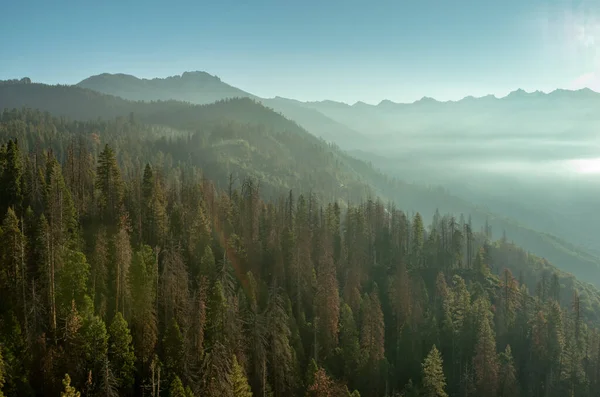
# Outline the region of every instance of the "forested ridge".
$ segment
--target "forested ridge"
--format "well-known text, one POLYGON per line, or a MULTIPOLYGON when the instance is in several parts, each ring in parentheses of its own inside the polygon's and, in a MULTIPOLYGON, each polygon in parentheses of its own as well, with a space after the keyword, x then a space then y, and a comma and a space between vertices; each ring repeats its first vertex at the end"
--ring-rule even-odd
MULTIPOLYGON (((501 217, 436 187, 427 187, 404 182, 387 176, 366 163, 350 156, 336 147, 312 135, 294 122, 248 98, 232 99, 201 106, 175 101, 135 102, 74 86, 36 84, 25 81, 0 82, 0 109, 26 108, 39 109, 61 118, 53 120, 52 116, 24 116, 30 126, 15 128, 13 133, 22 135, 21 143, 29 147, 35 144, 36 134, 44 134, 43 143, 48 146, 56 133, 74 135, 93 129, 104 136, 121 142, 115 148, 118 157, 122 154, 126 163, 137 156, 145 156, 147 152, 162 151, 167 162, 171 158, 192 163, 202 169, 205 175, 221 189, 227 189, 229 175, 233 174, 243 179, 248 176, 260 180, 262 196, 272 199, 290 189, 304 193, 314 192, 323 202, 338 201, 342 207, 348 202, 359 202, 369 194, 393 201, 408 212, 419 211, 428 223, 438 207, 443 213, 470 214, 474 225, 478 230, 488 222, 497 237, 504 231, 519 245, 536 254, 544 257, 563 270, 572 273, 581 280, 600 286, 600 259, 576 246, 550 235, 525 227, 515 220, 501 217), (152 141, 143 141, 149 134, 153 137, 152 141), (78 121, 68 121, 65 116, 78 121)), ((53 147, 58 157, 64 155, 66 145, 53 147)))
POLYGON ((475 233, 468 217, 432 214, 433 223, 427 228, 420 213, 410 214, 374 197, 342 206, 309 191, 263 192, 260 177, 239 179, 202 168, 181 148, 204 136, 138 123, 133 115, 113 121, 75 122, 30 110, 3 111, 0 120, 0 211, 2 215, 0 255, 0 396, 48 395, 245 396, 592 396, 600 394, 600 348, 598 291, 510 243, 506 237, 492 242, 490 229, 475 233))

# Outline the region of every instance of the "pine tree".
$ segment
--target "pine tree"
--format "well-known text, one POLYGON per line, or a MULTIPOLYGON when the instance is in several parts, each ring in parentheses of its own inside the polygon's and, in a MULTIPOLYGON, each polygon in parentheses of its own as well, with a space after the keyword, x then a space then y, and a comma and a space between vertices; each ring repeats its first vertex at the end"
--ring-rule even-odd
POLYGON ((113 369, 117 384, 120 391, 127 393, 133 385, 135 366, 135 355, 132 343, 132 337, 126 321, 120 312, 117 312, 109 329, 109 341, 108 358, 113 369))
POLYGON ((0 232, 0 236, 3 242, 0 248, 0 296, 4 303, 0 303, 0 313, 2 310, 2 306, 11 302, 13 308, 19 315, 20 321, 26 325, 27 317, 27 299, 26 294, 27 276, 25 266, 25 237, 22 232, 16 214, 12 208, 9 208, 4 219, 0 232))
POLYGON ((113 250, 114 266, 112 270, 113 278, 115 281, 114 290, 115 306, 115 311, 125 313, 128 308, 129 287, 127 280, 132 259, 132 252, 129 233, 124 224, 121 224, 118 231, 115 235, 113 242, 113 250))
POLYGON ((123 183, 119 167, 118 167, 115 154, 112 148, 107 143, 98 158, 97 174, 95 185, 99 192, 98 205, 103 218, 107 225, 114 226, 118 223, 123 197, 123 183))
POLYGON ((510 345, 507 345, 505 351, 501 353, 499 359, 500 363, 499 390, 498 397, 519 397, 519 388, 516 371, 514 366, 514 362, 510 345))
POLYGON ((169 397, 187 397, 187 395, 180 378, 176 375, 170 384, 169 393, 169 397))
POLYGON ((176 320, 173 318, 167 330, 163 340, 164 356, 164 365, 166 372, 166 377, 167 381, 173 379, 175 376, 183 373, 183 367, 185 356, 185 351, 184 340, 176 320))
POLYGON ((58 313, 64 316, 70 310, 72 301, 75 301, 77 307, 82 309, 85 305, 85 299, 87 292, 89 273, 89 266, 83 253, 69 249, 65 249, 63 257, 63 265, 57 275, 57 281, 56 285, 58 313))
POLYGON ((447 393, 445 392, 446 382, 443 370, 443 361, 440 353, 434 345, 422 365, 423 375, 423 387, 424 397, 448 397, 447 393))
POLYGON ((345 380, 355 382, 358 369, 360 365, 361 356, 358 331, 351 308, 347 304, 343 304, 341 311, 340 326, 340 340, 341 358, 343 365, 343 372, 345 380))
POLYGON ((489 321, 485 318, 481 323, 479 330, 478 341, 476 347, 475 356, 473 360, 476 376, 476 386, 479 394, 492 397, 496 396, 498 381, 498 366, 495 339, 489 321))
POLYGON ((94 249, 90 258, 90 270, 91 294, 94 298, 94 305, 98 313, 104 315, 106 314, 109 297, 108 281, 109 277, 108 271, 110 258, 108 240, 105 228, 101 228, 98 232, 95 238, 94 249))
POLYGON ((160 179, 148 163, 144 170, 142 186, 142 197, 143 201, 142 208, 142 231, 145 243, 154 246, 163 244, 167 228, 166 201, 160 179))
POLYGON ((322 253, 319 263, 319 271, 317 275, 317 289, 315 297, 315 311, 318 319, 317 323, 319 327, 320 346, 323 350, 324 357, 329 357, 338 343, 338 332, 340 307, 339 296, 339 291, 333 259, 328 250, 322 253))
POLYGON ((134 254, 129 275, 129 283, 131 292, 132 306, 132 317, 131 321, 132 325, 134 346, 138 357, 144 365, 149 364, 152 357, 154 348, 156 344, 158 336, 156 312, 156 290, 157 276, 155 255, 150 247, 142 245, 141 249, 134 254))
POLYGON ((94 389, 99 384, 105 365, 108 349, 108 337, 105 325, 103 321, 100 317, 92 315, 88 315, 84 322, 82 329, 82 340, 86 363, 86 367, 91 373, 92 382, 94 389))
POLYGON ((424 232, 424 228, 422 219, 421 214, 417 212, 414 217, 413 222, 412 235, 411 258, 412 258, 411 265, 412 268, 419 268, 423 266, 423 256, 424 232))
POLYGON ((23 173, 22 155, 17 141, 9 140, 6 146, 6 150, 4 153, 3 164, 0 175, 0 186, 2 186, 0 197, 0 213, 5 213, 9 207, 13 207, 19 215, 23 215, 22 209, 23 199, 22 185, 23 173))
POLYGON ((62 382, 64 387, 64 391, 62 392, 61 393, 61 397, 79 397, 81 396, 80 392, 76 391, 76 389, 70 385, 71 381, 70 375, 66 374, 62 382))
POLYGON ((243 369, 239 364, 235 355, 233 357, 231 375, 230 374, 231 380, 233 393, 233 397, 252 397, 252 392, 249 385, 243 369))
POLYGON ((334 383, 323 368, 318 368, 312 377, 312 381, 308 388, 306 395, 308 397, 334 397, 334 390, 335 386, 334 383))

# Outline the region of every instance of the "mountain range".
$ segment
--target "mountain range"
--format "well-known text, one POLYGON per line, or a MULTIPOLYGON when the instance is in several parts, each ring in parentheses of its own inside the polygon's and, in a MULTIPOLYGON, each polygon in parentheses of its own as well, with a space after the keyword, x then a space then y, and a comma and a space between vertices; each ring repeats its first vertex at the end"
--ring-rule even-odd
POLYGON ((163 79, 147 80, 125 75, 101 74, 81 81, 78 86, 128 99, 147 101, 173 99, 199 104, 232 97, 250 97, 295 121, 309 132, 337 145, 354 156, 370 163, 387 174, 420 184, 442 185, 461 198, 520 221, 529 227, 550 232, 600 256, 600 244, 592 236, 600 217, 596 215, 594 197, 599 193, 600 181, 589 183, 568 175, 557 175, 574 160, 597 157, 600 150, 596 137, 600 127, 600 94, 588 89, 574 91, 558 89, 548 93, 516 90, 501 98, 490 95, 477 98, 470 96, 457 101, 441 102, 427 96, 412 103, 396 103, 385 99, 375 106, 360 102, 351 105, 330 100, 307 102, 279 97, 261 98, 233 87, 204 72, 194 72, 163 79), (506 171, 501 168, 521 163, 521 168, 506 171), (511 173, 511 179, 502 174, 511 173))
MULTIPOLYGON (((566 239, 544 229, 532 227, 530 222, 472 202, 457 188, 452 191, 431 185, 426 180, 410 183, 392 179, 373 167, 377 154, 366 152, 372 159, 366 162, 351 156, 336 147, 346 148, 354 136, 366 143, 380 140, 335 120, 335 113, 352 109, 371 112, 397 106, 409 113, 421 113, 424 107, 452 107, 457 103, 443 103, 428 99, 406 105, 383 102, 376 106, 364 104, 347 105, 330 101, 307 103, 282 98, 262 99, 223 83, 217 78, 200 71, 166 79, 141 80, 131 76, 106 74, 89 78, 74 86, 53 86, 20 82, 0 85, 0 108, 29 107, 80 120, 108 119, 133 114, 143 122, 165 126, 181 132, 208 131, 204 139, 210 143, 194 154, 204 167, 214 170, 211 179, 224 181, 230 172, 254 176, 264 181, 268 191, 294 189, 305 190, 318 183, 325 199, 350 200, 363 199, 372 194, 394 202, 405 210, 431 214, 437 209, 443 213, 470 215, 476 228, 488 223, 498 236, 503 230, 510 239, 534 253, 544 257, 564 270, 572 273, 580 279, 600 285, 600 259, 590 250, 582 247, 576 239, 566 239), (226 125, 232 121, 240 125, 255 125, 243 133, 226 125), (333 146, 312 136, 306 131, 337 144, 333 146), (260 103, 282 113, 277 115, 260 103), (247 99, 225 100, 233 97, 247 97, 247 99), (220 100, 226 101, 210 105, 205 104, 220 100)), ((588 90, 574 93, 560 91, 553 94, 535 94, 532 98, 562 95, 592 95, 588 90)), ((497 101, 512 102, 531 95, 517 92, 497 101)), ((489 101, 494 98, 465 99, 462 103, 489 101)), ((387 174, 393 174, 394 169, 387 169, 387 174)), ((360 113, 351 116, 360 119, 360 113)))

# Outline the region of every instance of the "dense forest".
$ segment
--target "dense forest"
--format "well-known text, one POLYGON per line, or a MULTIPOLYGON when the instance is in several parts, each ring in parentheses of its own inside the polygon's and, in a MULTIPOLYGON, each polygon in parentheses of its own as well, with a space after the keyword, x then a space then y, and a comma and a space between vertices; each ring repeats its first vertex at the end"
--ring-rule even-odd
MULTIPOLYGON (((79 136, 82 131, 100 134, 105 141, 118 140, 114 145, 117 157, 127 164, 137 157, 161 151, 168 163, 170 158, 199 166, 207 178, 214 182, 218 189, 227 190, 230 173, 241 179, 249 176, 260 181, 263 198, 274 199, 290 190, 316 194, 322 202, 338 201, 341 207, 346 202, 358 202, 370 194, 386 201, 392 201, 409 213, 420 212, 425 222, 430 223, 437 208, 443 213, 472 215, 472 224, 477 230, 489 223, 498 238, 504 231, 515 243, 548 260, 561 269, 600 288, 600 258, 569 242, 524 226, 518 219, 506 218, 451 194, 437 186, 424 186, 393 178, 310 133, 294 122, 248 98, 229 99, 201 106, 175 101, 134 102, 74 86, 36 84, 24 81, 0 83, 0 109, 29 108, 42 110, 61 118, 52 120, 50 114, 24 116, 29 126, 12 127, 14 135, 5 135, 9 139, 19 133, 21 144, 29 151, 41 134, 39 146, 47 147, 57 140, 58 133, 64 141, 64 134, 79 136), (69 122, 65 116, 78 122, 69 122)), ((62 160, 67 145, 53 145, 54 153, 62 160)))
MULTIPOLYGON (((242 168, 205 167, 186 149, 199 140, 247 131, 260 135, 261 127, 247 124, 216 124, 212 130, 187 134, 138 122, 134 114, 111 121, 72 121, 25 109, 0 113, 0 211, 2 215, 0 255, 0 395, 125 396, 438 396, 594 396, 600 394, 600 313, 598 291, 512 244, 506 235, 493 242, 489 228, 476 232, 468 216, 427 214, 433 221, 427 227, 420 213, 408 213, 375 197, 338 201, 310 189, 282 191, 288 186, 262 182, 261 174, 236 179, 242 168)), ((330 179, 310 181, 316 187, 331 184, 330 179)))

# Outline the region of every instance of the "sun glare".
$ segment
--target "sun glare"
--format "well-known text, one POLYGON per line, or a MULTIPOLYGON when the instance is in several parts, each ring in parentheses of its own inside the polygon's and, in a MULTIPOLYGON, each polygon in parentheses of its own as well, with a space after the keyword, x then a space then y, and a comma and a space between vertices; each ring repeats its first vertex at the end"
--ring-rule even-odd
POLYGON ((582 174, 600 174, 600 158, 591 158, 587 159, 582 159, 573 160, 569 163, 575 171, 582 174))

